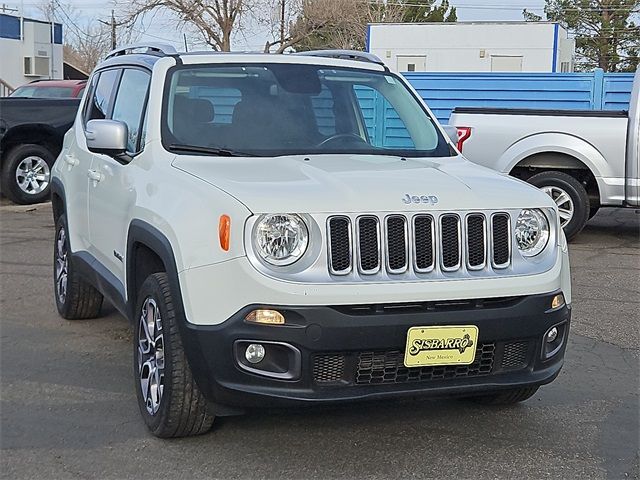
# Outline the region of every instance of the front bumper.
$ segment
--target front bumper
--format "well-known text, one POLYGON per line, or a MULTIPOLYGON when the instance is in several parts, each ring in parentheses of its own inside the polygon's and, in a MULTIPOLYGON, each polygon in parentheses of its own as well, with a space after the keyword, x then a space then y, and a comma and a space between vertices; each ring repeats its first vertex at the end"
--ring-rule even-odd
POLYGON ((287 319, 287 325, 270 326, 247 323, 244 318, 254 308, 269 308, 265 305, 249 305, 219 325, 194 325, 184 321, 181 325, 181 334, 194 376, 205 397, 216 404, 241 407, 320 403, 420 394, 439 395, 462 395, 522 386, 540 385, 553 381, 562 367, 571 314, 569 305, 550 311, 553 293, 494 299, 381 305, 276 307, 287 319), (413 326, 476 325, 479 331, 476 359, 470 367, 422 367, 407 369, 403 364, 403 353, 408 329, 413 326), (286 344, 299 353, 292 355, 293 375, 271 378, 247 370, 240 361, 247 343, 286 344), (560 325, 561 343, 551 358, 543 359, 544 335, 552 326, 560 325))

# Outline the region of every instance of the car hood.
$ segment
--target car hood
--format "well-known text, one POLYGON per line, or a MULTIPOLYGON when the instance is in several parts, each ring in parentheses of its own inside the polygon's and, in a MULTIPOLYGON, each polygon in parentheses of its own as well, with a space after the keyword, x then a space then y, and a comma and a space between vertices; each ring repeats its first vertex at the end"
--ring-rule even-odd
POLYGON ((180 155, 174 158, 173 166, 226 192, 242 203, 254 213, 285 212, 316 213, 336 213, 401 211, 499 209, 554 206, 552 200, 545 194, 525 183, 474 164, 461 157, 406 159, 394 156, 354 155, 287 156, 272 158, 235 158, 180 155), (421 198, 420 203, 406 203, 407 196, 421 198))

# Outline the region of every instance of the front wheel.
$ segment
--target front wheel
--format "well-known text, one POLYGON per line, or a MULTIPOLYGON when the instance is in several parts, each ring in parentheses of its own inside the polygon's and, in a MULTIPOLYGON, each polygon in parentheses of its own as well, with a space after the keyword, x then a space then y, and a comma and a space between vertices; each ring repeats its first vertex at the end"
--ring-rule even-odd
POLYGON ((564 230, 567 240, 573 239, 584 227, 589 219, 590 207, 590 201, 585 187, 575 178, 563 172, 555 171, 547 171, 532 176, 528 180, 529 183, 539 188, 550 196, 557 205, 561 226, 564 230))
POLYGON ((143 419, 153 434, 159 437, 179 437, 202 434, 210 430, 214 417, 210 407, 196 384, 186 357, 180 335, 167 276, 164 272, 150 275, 144 282, 138 296, 139 300, 137 310, 139 317, 135 325, 134 340, 134 370, 138 403, 143 419))

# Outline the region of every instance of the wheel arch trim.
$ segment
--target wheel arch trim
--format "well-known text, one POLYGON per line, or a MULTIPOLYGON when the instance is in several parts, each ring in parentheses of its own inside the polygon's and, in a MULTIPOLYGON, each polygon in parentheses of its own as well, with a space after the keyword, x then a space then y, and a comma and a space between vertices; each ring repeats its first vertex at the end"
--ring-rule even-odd
POLYGON ((534 155, 547 154, 562 154, 576 159, 583 163, 596 178, 600 176, 608 176, 610 168, 605 158, 594 146, 579 138, 561 133, 543 133, 529 136, 520 140, 513 144, 503 153, 498 161, 498 169, 505 173, 509 173, 522 161, 534 155))

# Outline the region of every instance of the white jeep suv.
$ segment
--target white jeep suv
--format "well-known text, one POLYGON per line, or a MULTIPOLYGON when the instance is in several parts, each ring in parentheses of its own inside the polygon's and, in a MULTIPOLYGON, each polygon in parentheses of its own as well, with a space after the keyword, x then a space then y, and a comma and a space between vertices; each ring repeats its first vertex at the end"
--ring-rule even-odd
POLYGON ((373 55, 344 51, 281 55, 199 53, 179 54, 166 46, 155 45, 117 49, 93 73, 76 119, 53 170, 52 199, 56 227, 54 265, 56 304, 62 317, 76 319, 98 317, 104 297, 134 324, 133 363, 140 412, 152 432, 162 438, 207 432, 216 416, 234 414, 253 406, 310 404, 422 394, 472 397, 480 401, 505 404, 525 400, 560 372, 569 329, 571 293, 567 247, 553 200, 536 188, 466 161, 418 95, 402 77, 390 71, 373 55))

